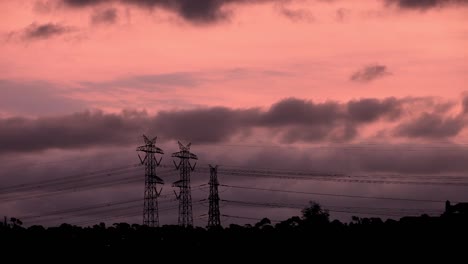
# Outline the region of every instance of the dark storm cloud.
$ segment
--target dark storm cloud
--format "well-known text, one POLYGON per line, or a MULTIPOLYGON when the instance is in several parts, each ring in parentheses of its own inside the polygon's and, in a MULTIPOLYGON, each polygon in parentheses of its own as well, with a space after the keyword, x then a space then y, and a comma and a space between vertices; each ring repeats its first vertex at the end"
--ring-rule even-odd
POLYGON ((109 8, 107 9, 94 11, 94 12, 91 17, 91 22, 94 24, 112 24, 116 22, 118 18, 117 9, 113 8, 109 8))
POLYGON ((53 37, 62 35, 74 31, 74 29, 70 27, 58 24, 51 23, 41 24, 33 23, 19 32, 18 33, 26 40, 47 39, 53 37))
POLYGON ((350 80, 360 82, 369 82, 376 79, 383 77, 389 74, 385 65, 381 65, 375 64, 376 65, 371 65, 367 66, 351 75, 350 80))
POLYGON ((387 3, 390 4, 398 5, 398 7, 406 9, 423 9, 421 10, 440 7, 461 5, 468 5, 468 0, 386 0, 387 3))
POLYGON ((121 3, 135 6, 147 9, 159 8, 171 11, 184 19, 193 23, 212 23, 228 18, 230 13, 230 11, 225 9, 226 5, 233 4, 249 4, 267 2, 282 2, 286 0, 195 0, 197 1, 189 0, 93 0, 60 0, 60 2, 71 8, 81 8, 89 6, 96 6, 108 3, 121 3))

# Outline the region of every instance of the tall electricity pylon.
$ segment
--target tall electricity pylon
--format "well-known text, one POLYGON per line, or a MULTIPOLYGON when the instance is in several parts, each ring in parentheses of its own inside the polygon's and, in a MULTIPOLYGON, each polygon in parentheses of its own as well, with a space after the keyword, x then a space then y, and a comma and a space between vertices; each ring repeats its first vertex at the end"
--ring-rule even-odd
POLYGON ((159 227, 158 205, 158 201, 157 199, 160 194, 163 188, 158 192, 157 187, 158 184, 164 184, 164 181, 156 175, 156 168, 161 164, 162 156, 157 162, 155 155, 156 153, 160 154, 164 154, 163 150, 155 146, 157 136, 150 140, 143 134, 145 145, 137 147, 137 151, 145 152, 145 157, 142 159, 140 155, 138 154, 141 164, 145 164, 145 185, 144 198, 143 221, 143 225, 146 225, 150 227, 159 227))

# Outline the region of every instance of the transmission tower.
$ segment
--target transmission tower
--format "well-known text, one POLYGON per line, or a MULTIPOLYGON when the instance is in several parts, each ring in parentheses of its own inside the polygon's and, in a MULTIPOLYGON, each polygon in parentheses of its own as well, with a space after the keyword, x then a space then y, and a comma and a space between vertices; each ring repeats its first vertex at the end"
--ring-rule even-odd
POLYGON ((155 155, 157 153, 164 154, 163 150, 155 146, 155 144, 157 137, 150 140, 143 134, 145 145, 137 147, 137 151, 145 152, 145 157, 142 159, 139 153, 138 156, 141 162, 141 164, 145 164, 145 185, 144 198, 143 221, 143 225, 146 225, 150 227, 159 227, 158 204, 157 198, 161 194, 162 188, 158 193, 157 186, 159 184, 164 184, 164 181, 156 175, 156 168, 160 165, 162 157, 157 162, 155 155))
POLYGON ((180 189, 179 195, 176 194, 176 196, 179 201, 179 213, 178 222, 179 226, 188 227, 193 226, 192 203, 191 197, 190 176, 191 171, 194 171, 196 164, 192 167, 189 160, 193 159, 197 160, 198 158, 195 154, 191 153, 190 150, 191 143, 185 146, 178 142, 180 151, 172 154, 172 157, 176 157, 180 159, 179 165, 174 161, 175 168, 179 170, 180 174, 180 180, 173 183, 173 187, 179 187, 180 189))
POLYGON ((209 183, 210 189, 210 194, 208 199, 209 201, 209 208, 208 217, 209 215, 208 224, 208 228, 219 227, 221 224, 220 219, 219 200, 218 189, 219 183, 217 177, 217 170, 218 166, 212 167, 214 166, 209 165, 210 169, 210 179, 209 183))

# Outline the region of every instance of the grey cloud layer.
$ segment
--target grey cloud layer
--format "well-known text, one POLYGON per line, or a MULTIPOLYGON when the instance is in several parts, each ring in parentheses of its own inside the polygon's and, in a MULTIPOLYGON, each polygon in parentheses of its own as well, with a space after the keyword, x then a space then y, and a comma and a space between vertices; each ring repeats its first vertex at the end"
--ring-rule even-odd
POLYGON ((464 5, 468 5, 468 0, 387 0, 385 1, 389 4, 395 4, 399 6, 400 8, 411 9, 425 9, 441 7, 449 6, 464 5))
POLYGON ((225 8, 226 5, 231 4, 246 4, 268 2, 282 2, 286 0, 199 0, 195 1, 191 0, 59 0, 65 5, 72 8, 81 8, 89 6, 95 6, 107 3, 121 3, 149 9, 158 8, 166 9, 175 13, 179 16, 188 21, 195 23, 210 23, 225 19, 229 16, 229 12, 225 8))
POLYGON ((0 119, 0 144, 2 148, 0 152, 37 151, 53 148, 66 149, 113 145, 127 145, 143 133, 158 135, 162 140, 188 140, 200 143, 214 143, 225 142, 236 136, 255 136, 259 129, 275 140, 285 143, 306 142, 346 142, 359 136, 359 129, 364 125, 382 121, 390 121, 397 122, 397 127, 392 136, 415 138, 445 138, 455 136, 464 128, 466 123, 463 112, 454 117, 446 116, 439 112, 423 112, 416 116, 414 120, 404 121, 403 111, 412 105, 412 100, 391 98, 383 99, 364 99, 341 103, 331 101, 320 103, 292 98, 276 102, 267 111, 259 108, 241 109, 233 109, 222 107, 217 107, 176 111, 163 111, 152 117, 144 112, 125 111, 120 114, 107 114, 99 111, 78 113, 70 115, 30 119, 18 117, 0 119))
MULTIPOLYGON (((439 174, 441 176, 466 173, 468 169, 468 163, 464 162, 468 157, 467 147, 453 145, 440 149, 435 146, 431 148, 419 148, 420 151, 407 151, 418 146, 394 146, 390 145, 370 146, 356 144, 349 147, 345 146, 330 150, 316 149, 275 148, 272 156, 272 149, 222 149, 223 153, 229 152, 230 159, 226 159, 209 148, 195 144, 192 149, 200 158, 197 168, 206 168, 207 161, 214 161, 224 169, 226 164, 252 168, 285 169, 315 171, 335 171, 358 175, 363 172, 370 176, 375 172, 387 172, 419 175, 439 174)), ((138 161, 134 146, 97 153, 93 150, 82 152, 59 152, 52 158, 48 155, 36 155, 16 160, 17 164, 1 163, 0 180, 2 186, 7 186, 76 175, 118 167, 138 161), (54 160, 52 164, 42 163, 32 166, 37 160, 41 161, 54 160), (61 161, 62 155, 67 156, 70 160, 61 161)), ((420 186, 396 184, 392 185, 384 185, 374 184, 370 185, 330 182, 286 180, 239 177, 219 173, 219 179, 223 184, 276 188, 296 190, 306 190, 310 192, 339 193, 370 196, 407 197, 409 193, 419 198, 429 197, 435 200, 457 200, 468 197, 464 188, 445 188, 441 186, 420 186)), ((121 178, 131 176, 141 180, 131 184, 115 185, 106 188, 83 191, 79 189, 56 196, 2 203, 0 209, 16 216, 39 214, 43 216, 45 212, 86 206, 101 203, 131 199, 139 199, 143 186, 144 169, 140 169, 130 174, 121 175, 121 178)), ((224 199, 239 200, 239 197, 253 201, 274 201, 297 204, 306 203, 310 197, 285 195, 280 194, 238 190, 222 192, 224 199)), ((325 204, 342 204, 360 206, 385 206, 382 201, 368 200, 341 200, 324 196, 312 197, 325 204)), ((166 182, 161 195, 174 195, 170 184, 177 176, 177 171, 173 171, 172 176, 160 175, 166 182)), ((170 153, 177 150, 177 145, 172 143, 167 146, 161 146, 167 152, 163 157, 163 164, 173 167, 170 153)), ((207 182, 210 175, 196 170, 192 175, 192 186, 207 182)), ((161 217, 161 221, 176 223, 178 217, 171 217, 165 214, 161 217)), ((57 187, 37 188, 34 194, 50 191, 56 191, 57 187)), ((414 204, 391 204, 387 207, 414 208, 414 204)), ((194 198, 201 199, 208 195, 204 192, 194 192, 194 198)), ((98 182, 89 178, 80 183, 94 185, 98 182)), ((115 178, 104 177, 101 181, 108 182, 115 178)), ((97 217, 95 212, 88 216, 93 219, 97 217)), ((250 213, 241 210, 243 215, 250 213)), ((226 208, 222 210, 234 210, 226 208)))
POLYGON ((4 80, 0 79, 0 111, 8 112, 25 115, 40 114, 59 114, 65 111, 70 112, 81 111, 87 108, 87 105, 82 101, 69 98, 66 97, 61 94, 59 89, 50 83, 42 81, 20 81, 4 80))
MULTIPOLYGON (((293 0, 195 0, 104 0, 55 0, 68 7, 77 9, 92 6, 102 6, 107 4, 120 3, 147 9, 154 9, 156 8, 168 10, 176 14, 185 20, 197 24, 204 24, 217 22, 228 18, 231 13, 227 6, 232 5, 259 3, 286 3, 293 0)), ((387 6, 397 6, 402 9, 422 9, 422 10, 439 7, 468 5, 468 0, 380 0, 387 6)), ((313 17, 307 9, 300 9, 294 10, 286 8, 282 8, 280 13, 289 18, 295 21, 301 20, 304 21, 313 21, 313 17)), ((343 18, 344 13, 340 11, 337 14, 339 19, 343 18)), ((311 5, 311 2, 303 1, 305 7, 311 5)), ((316 1, 333 3, 338 1, 330 1, 318 0, 316 1)))

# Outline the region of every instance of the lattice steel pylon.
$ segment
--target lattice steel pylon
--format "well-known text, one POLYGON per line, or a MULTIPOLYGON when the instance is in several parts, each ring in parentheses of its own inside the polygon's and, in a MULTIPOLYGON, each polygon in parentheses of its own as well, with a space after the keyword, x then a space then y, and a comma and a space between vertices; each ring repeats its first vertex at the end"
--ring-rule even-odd
POLYGON ((192 202, 191 196, 190 177, 191 171, 194 171, 196 164, 192 167, 189 160, 193 159, 197 160, 198 158, 195 154, 191 153, 190 150, 191 143, 185 146, 178 142, 180 151, 172 154, 172 158, 173 157, 181 158, 179 164, 174 161, 175 168, 179 170, 180 174, 180 180, 173 183, 173 187, 179 187, 180 191, 178 196, 176 192, 176 196, 179 201, 179 213, 178 222, 179 226, 188 227, 193 227, 192 202))
POLYGON ((218 189, 219 183, 217 177, 217 172, 218 166, 214 166, 209 165, 210 169, 210 179, 209 184, 210 188, 210 192, 208 200, 209 200, 208 224, 208 228, 220 227, 221 225, 220 217, 219 202, 219 198, 218 189))
POLYGON ((157 136, 150 140, 143 134, 145 145, 137 147, 137 151, 145 152, 145 156, 143 160, 139 154, 138 154, 141 164, 145 164, 145 185, 144 198, 143 221, 143 225, 146 225, 150 227, 159 227, 158 203, 157 199, 162 191, 162 186, 158 193, 157 186, 159 184, 164 184, 164 181, 156 175, 156 168, 161 164, 162 156, 157 162, 155 155, 156 153, 160 154, 164 154, 163 150, 155 146, 157 136))

